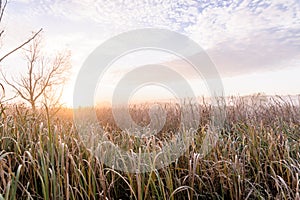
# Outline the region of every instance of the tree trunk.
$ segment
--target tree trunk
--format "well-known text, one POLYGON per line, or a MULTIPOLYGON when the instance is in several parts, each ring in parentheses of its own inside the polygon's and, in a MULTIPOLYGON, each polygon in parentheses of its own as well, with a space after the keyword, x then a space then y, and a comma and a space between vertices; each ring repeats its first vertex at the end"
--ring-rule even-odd
POLYGON ((31 106, 33 113, 35 113, 36 109, 35 101, 31 101, 30 104, 31 102, 31 106))

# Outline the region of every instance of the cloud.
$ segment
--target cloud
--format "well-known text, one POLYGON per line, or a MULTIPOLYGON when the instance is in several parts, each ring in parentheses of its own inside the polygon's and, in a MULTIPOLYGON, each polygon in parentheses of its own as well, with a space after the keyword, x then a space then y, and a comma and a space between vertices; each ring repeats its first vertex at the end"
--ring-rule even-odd
POLYGON ((300 29, 298 33, 293 33, 294 36, 287 40, 280 38, 279 34, 273 31, 260 32, 242 40, 228 40, 220 43, 213 48, 207 50, 208 53, 213 61, 216 65, 222 75, 227 76, 231 76, 253 72, 262 72, 268 70, 275 70, 283 68, 289 67, 296 61, 300 61, 299 57, 300 47, 298 39, 294 38, 295 37, 299 37, 300 29))
POLYGON ((158 0, 148 1, 95 1, 89 0, 79 1, 75 0, 61 1, 55 1, 39 3, 33 7, 35 13, 41 15, 42 13, 67 19, 75 24, 84 22, 96 27, 92 28, 87 27, 87 31, 96 31, 97 34, 102 30, 110 35, 137 28, 151 27, 166 28, 184 33, 200 44, 209 54, 223 76, 233 76, 248 73, 269 70, 273 70, 292 65, 293 60, 297 60, 298 52, 300 52, 300 3, 296 0, 283 0, 273 1, 251 0, 227 1, 162 1, 158 0))
POLYGON ((99 1, 85 0, 81 1, 75 0, 68 0, 62 1, 58 0, 48 1, 38 1, 28 0, 27 3, 18 0, 14 2, 27 8, 24 10, 19 10, 21 13, 40 16, 45 15, 60 17, 75 21, 85 21, 94 22, 100 26, 104 27, 108 30, 125 31, 133 28, 150 27, 162 27, 174 30, 180 30, 184 24, 189 24, 195 22, 198 11, 198 5, 197 1, 182 1, 180 2, 168 0, 164 1, 160 0, 147 1, 149 0, 139 1, 131 1, 127 0, 113 1, 99 1))
POLYGON ((300 2, 296 1, 240 1, 237 3, 232 3, 225 6, 223 5, 212 4, 208 7, 202 10, 197 17, 197 22, 185 28, 185 32, 192 38, 201 44, 202 47, 206 49, 208 53, 217 66, 219 70, 223 75, 232 76, 252 72, 257 72, 267 70, 275 70, 293 65, 293 63, 299 63, 300 41, 300 2))
MULTIPOLYGON (((33 23, 35 27, 44 25, 51 38, 52 44, 69 44, 74 50, 75 56, 82 58, 103 41, 116 34, 133 29, 149 27, 165 28, 183 33, 195 40, 204 48, 215 63, 222 75, 227 76, 233 76, 246 73, 267 70, 274 70, 299 63, 297 57, 300 50, 300 2, 296 0, 284 0, 270 1, 254 0, 222 1, 218 0, 208 1, 184 0, 180 1, 162 0, 121 0, 117 1, 69 0, 36 1, 32 0, 13 0, 11 4, 11 18, 18 19, 24 19, 26 23, 33 23)), ((25 28, 21 26, 16 28, 18 33, 25 28)))

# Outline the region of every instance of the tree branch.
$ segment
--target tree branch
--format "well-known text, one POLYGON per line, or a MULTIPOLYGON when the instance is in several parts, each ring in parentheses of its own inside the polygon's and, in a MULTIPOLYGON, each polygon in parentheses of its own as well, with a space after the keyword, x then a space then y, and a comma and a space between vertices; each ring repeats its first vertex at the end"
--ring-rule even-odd
POLYGON ((16 48, 12 50, 6 54, 1 58, 0 57, 0 62, 1 62, 8 56, 21 48, 27 44, 35 38, 43 29, 42 28, 37 32, 30 38, 22 44, 16 48))
POLYGON ((1 74, 3 78, 6 83, 7 84, 13 88, 15 91, 16 89, 17 94, 19 94, 24 100, 29 101, 29 99, 24 96, 22 92, 22 91, 9 81, 8 81, 2 71, 1 70, 1 74))
POLYGON ((6 7, 8 2, 7 1, 7 0, 5 2, 2 8, 2 0, 0 2, 0 13, 1 11, 0 16, 0 22, 1 22, 3 17, 4 11, 6 7))

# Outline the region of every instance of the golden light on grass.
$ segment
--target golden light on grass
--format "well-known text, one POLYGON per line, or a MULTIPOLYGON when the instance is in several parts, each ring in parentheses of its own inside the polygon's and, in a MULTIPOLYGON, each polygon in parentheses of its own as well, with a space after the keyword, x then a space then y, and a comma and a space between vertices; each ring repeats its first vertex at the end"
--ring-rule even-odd
MULTIPOLYGON (((300 149, 299 121, 300 112, 299 105, 295 105, 291 102, 280 97, 275 97, 267 101, 261 101, 261 96, 252 96, 247 98, 235 97, 230 98, 231 104, 226 107, 226 119, 225 124, 215 148, 204 157, 198 154, 202 141, 207 129, 208 115, 210 108, 210 104, 203 104, 200 110, 202 117, 198 132, 192 145, 182 156, 167 167, 147 173, 138 174, 125 172, 120 172, 106 166, 85 147, 81 141, 72 120, 72 109, 61 110, 55 118, 49 118, 46 113, 41 113, 38 117, 31 115, 28 109, 20 106, 6 108, 1 110, 0 143, 0 199, 125 199, 180 199, 206 198, 237 199, 267 198, 292 199, 297 199, 299 195, 300 149)), ((135 152, 139 145, 154 148, 160 148, 159 137, 144 141, 132 138, 115 128, 109 109, 97 109, 99 119, 105 126, 105 134, 116 144, 120 145, 127 139, 132 140, 131 147, 135 152)), ((170 115, 171 120, 161 133, 168 135, 175 129, 174 124, 175 116, 170 115)), ((143 115, 139 115, 145 108, 142 104, 137 111, 132 113, 139 122, 143 121, 143 115)))

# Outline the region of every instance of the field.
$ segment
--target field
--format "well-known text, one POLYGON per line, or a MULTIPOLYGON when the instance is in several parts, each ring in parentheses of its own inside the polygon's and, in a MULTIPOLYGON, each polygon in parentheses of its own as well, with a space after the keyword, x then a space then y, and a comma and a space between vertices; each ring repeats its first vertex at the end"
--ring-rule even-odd
MULTIPOLYGON (((0 199, 165 199, 295 199, 299 200, 300 180, 300 107, 291 100, 277 96, 270 99, 265 99, 258 95, 245 98, 241 97, 232 97, 225 108, 226 116, 223 127, 219 132, 219 138, 214 148, 205 155, 199 154, 203 138, 207 132, 207 128, 210 118, 211 105, 203 104, 200 108, 201 121, 193 142, 185 153, 168 166, 146 173, 133 173, 120 171, 105 165, 100 161, 101 157, 94 156, 90 150, 86 148, 80 138, 73 121, 71 109, 63 108, 56 114, 44 109, 37 113, 33 113, 23 105, 1 105, 0 138, 0 199)), ((105 133, 111 141, 120 145, 126 141, 131 141, 127 147, 135 152, 140 146, 161 149, 161 140, 175 133, 178 128, 178 112, 169 112, 164 129, 151 141, 137 141, 139 138, 131 137, 125 132, 120 131, 114 122, 109 108, 98 108, 96 114, 104 127, 105 133)), ((148 124, 147 105, 136 105, 131 111, 134 120, 142 124, 148 124)))

